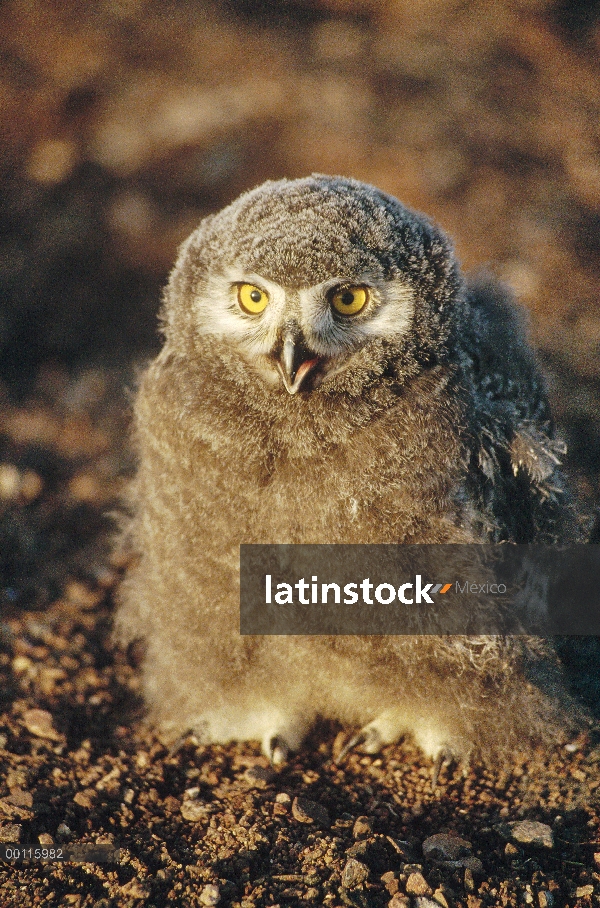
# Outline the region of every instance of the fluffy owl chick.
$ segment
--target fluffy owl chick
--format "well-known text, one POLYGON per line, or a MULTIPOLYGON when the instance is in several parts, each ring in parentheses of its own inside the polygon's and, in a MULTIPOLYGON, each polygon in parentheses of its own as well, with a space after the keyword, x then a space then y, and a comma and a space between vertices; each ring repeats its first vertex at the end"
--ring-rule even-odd
POLYGON ((427 754, 479 752, 488 758, 515 744, 553 738, 568 722, 572 707, 548 646, 533 638, 470 637, 242 637, 239 633, 239 547, 241 543, 384 543, 551 542, 577 539, 577 523, 565 498, 546 398, 516 310, 504 290, 488 281, 465 283, 448 240, 434 224, 374 187, 343 178, 314 175, 306 179, 265 183, 202 223, 183 245, 166 291, 163 313, 164 348, 142 377, 135 405, 135 430, 139 459, 127 536, 138 557, 122 587, 116 627, 122 641, 145 637, 144 692, 152 717, 175 735, 192 729, 207 742, 260 738, 267 753, 277 759, 298 745, 318 714, 362 729, 360 740, 369 752, 410 732, 427 754))

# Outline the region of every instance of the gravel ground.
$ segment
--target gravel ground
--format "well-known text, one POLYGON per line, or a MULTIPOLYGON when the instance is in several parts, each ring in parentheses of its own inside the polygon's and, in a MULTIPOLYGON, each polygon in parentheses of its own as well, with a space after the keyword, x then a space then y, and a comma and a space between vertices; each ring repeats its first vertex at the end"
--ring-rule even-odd
POLYGON ((600 749, 591 735, 546 753, 517 754, 511 767, 445 767, 434 790, 431 764, 406 740, 374 757, 352 752, 339 766, 334 761, 350 731, 324 722, 289 763, 273 771, 255 743, 205 747, 190 736, 174 752, 144 724, 134 652, 116 651, 109 636, 113 594, 125 564, 110 554, 111 512, 132 466, 124 445, 128 415, 124 376, 89 369, 73 378, 56 367, 42 372, 31 398, 17 407, 5 404, 0 433, 0 547, 3 575, 0 668, 0 843, 54 846, 109 843, 120 848, 119 863, 0 862, 0 904, 9 906, 203 906, 348 905, 399 908, 479 908, 484 905, 583 906, 600 903, 600 749))

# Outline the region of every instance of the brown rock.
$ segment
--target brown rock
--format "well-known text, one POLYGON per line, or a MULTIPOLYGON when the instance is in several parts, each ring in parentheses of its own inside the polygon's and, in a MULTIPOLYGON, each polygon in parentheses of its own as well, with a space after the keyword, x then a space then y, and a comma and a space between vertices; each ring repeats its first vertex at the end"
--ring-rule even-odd
POLYGON ((0 464, 0 499, 9 500, 13 500, 17 498, 19 494, 21 483, 21 479, 19 471, 13 464, 0 464))
POLYGON ((440 905, 444 908, 450 908, 448 900, 444 892, 441 888, 437 888, 433 894, 433 899, 440 905))
POLYGON ((264 788, 272 781, 275 776, 274 770, 270 767, 264 767, 259 765, 255 765, 250 767, 245 771, 244 776, 245 781, 249 783, 252 787, 259 788, 264 788))
POLYGON ((19 807, 31 808, 33 805, 33 796, 31 792, 22 789, 18 787, 11 788, 11 794, 5 799, 9 802, 19 807))
POLYGON ((102 600, 104 595, 102 592, 92 591, 89 587, 82 583, 77 581, 72 581, 67 584, 65 592, 66 599, 71 603, 85 610, 90 610, 96 607, 102 600))
POLYGON ((483 864, 479 858, 472 856, 461 859, 455 863, 460 867, 464 867, 473 874, 481 876, 484 871, 483 864))
POLYGON ((381 876, 381 879, 390 895, 394 895, 398 893, 399 889, 399 882, 397 878, 397 874, 393 871, 388 871, 381 876))
POLYGON ((299 822, 310 824, 314 823, 319 826, 329 827, 330 821, 328 812, 325 807, 311 800, 301 797, 295 797, 292 806, 292 813, 295 819, 299 822))
POLYGON ((508 825, 511 837, 514 841, 525 844, 552 849, 554 846, 553 836, 551 827, 546 824, 535 821, 525 820, 509 823, 508 825))
POLYGON ((207 884, 202 890, 200 894, 200 901, 202 905, 207 906, 207 908, 212 908, 217 905, 221 897, 219 887, 213 884, 207 884))
POLYGON ((19 806, 11 802, 9 798, 0 799, 0 812, 8 819, 12 819, 27 820, 32 819, 34 815, 32 810, 28 808, 19 806))
POLYGON ((410 874, 406 883, 406 890, 407 894, 417 896, 427 896, 432 894, 432 890, 422 874, 419 872, 414 872, 410 874))
POLYGON ((198 822, 202 820, 206 820, 208 816, 208 812, 205 803, 195 800, 184 800, 180 809, 181 814, 184 819, 190 822, 198 822))
POLYGON ((474 892, 475 886, 473 875, 472 871, 468 867, 464 874, 464 885, 466 890, 470 893, 474 892))
POLYGON ((428 837, 423 843, 422 847, 424 856, 428 859, 438 862, 451 861, 457 861, 461 858, 471 855, 473 846, 469 841, 453 835, 441 833, 428 837))
POLYGON ((26 470, 21 477, 21 484, 20 493, 22 497, 26 502, 30 502, 39 497, 43 489, 43 481, 38 474, 31 470, 26 470))
POLYGON ((367 866, 354 858, 350 858, 347 862, 342 873, 341 885, 344 888, 352 889, 364 883, 368 878, 369 874, 369 870, 367 866))
POLYGON ((360 839, 369 837, 373 831, 374 823, 374 819, 364 816, 360 816, 355 821, 353 829, 353 835, 355 839, 360 839))
POLYGON ((126 896, 127 902, 131 899, 138 899, 147 900, 150 894, 150 889, 148 885, 145 885, 139 880, 135 878, 121 887, 121 893, 126 896))
POLYGON ((389 836, 385 837, 403 863, 412 863, 414 860, 414 855, 411 848, 410 843, 402 840, 396 840, 389 836))
POLYGON ((61 741, 62 737, 56 730, 53 725, 53 717, 49 712, 39 709, 30 709, 25 712, 23 716, 23 722, 27 730, 34 736, 55 741, 61 741))
POLYGON ((91 789, 86 789, 86 790, 78 792, 74 795, 73 801, 80 806, 84 808, 88 809, 92 808, 93 804, 93 799, 96 793, 91 789))
POLYGON ((20 840, 22 830, 22 826, 17 824, 8 824, 4 825, 0 825, 0 843, 18 843, 20 840))

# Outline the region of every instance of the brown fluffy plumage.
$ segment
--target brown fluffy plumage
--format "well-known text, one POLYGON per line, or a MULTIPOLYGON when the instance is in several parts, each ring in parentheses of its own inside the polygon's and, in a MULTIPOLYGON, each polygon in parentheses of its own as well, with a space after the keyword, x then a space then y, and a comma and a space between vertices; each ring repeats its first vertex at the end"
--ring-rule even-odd
POLYGON ((202 223, 182 247, 165 295, 163 350, 142 377, 135 408, 139 469, 132 491, 133 513, 127 536, 139 557, 123 585, 116 626, 121 640, 145 636, 144 691, 152 716, 178 734, 190 728, 209 742, 258 737, 272 756, 297 747, 318 713, 365 729, 365 747, 372 751, 408 731, 431 756, 445 746, 464 756, 474 749, 489 757, 514 744, 552 738, 569 724, 570 704, 550 649, 538 639, 491 637, 240 637, 239 632, 239 543, 323 543, 552 542, 578 539, 577 523, 565 498, 546 398, 516 310, 503 289, 487 280, 465 283, 446 237, 429 221, 373 187, 350 180, 315 175, 307 179, 263 184, 202 223), (331 293, 365 286, 368 303, 355 317, 335 314, 331 293), (270 300, 263 314, 243 312, 238 299, 243 283, 256 288, 270 300))

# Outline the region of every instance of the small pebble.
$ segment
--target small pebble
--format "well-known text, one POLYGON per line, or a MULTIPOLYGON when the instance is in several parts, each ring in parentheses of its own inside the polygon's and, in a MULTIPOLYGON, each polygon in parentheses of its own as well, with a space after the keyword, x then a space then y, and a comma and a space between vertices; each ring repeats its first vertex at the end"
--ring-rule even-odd
POLYGON ((275 773, 271 767, 264 767, 259 765, 255 765, 248 768, 244 774, 244 779, 252 786, 258 788, 264 788, 273 780, 275 773))
POLYGON ((388 903, 388 908, 410 908, 410 899, 407 897, 396 893, 388 903))
POLYGON ((311 800, 301 797, 295 797, 292 806, 292 813, 295 819, 299 822, 310 824, 314 823, 319 826, 329 827, 330 821, 328 812, 325 807, 311 800))
POLYGON ((0 825, 0 843, 18 843, 20 840, 22 830, 22 826, 18 824, 7 824, 3 825, 0 825))
POLYGON ((32 668, 33 664, 32 660, 23 655, 17 655, 12 661, 12 665, 11 665, 13 673, 17 676, 25 674, 32 668))
POLYGON ((456 870, 467 869, 473 874, 482 875, 484 870, 483 865, 480 859, 473 856, 462 858, 456 861, 449 861, 437 862, 439 866, 448 869, 456 870))
POLYGON ((18 787, 15 787, 10 789, 10 794, 6 800, 10 803, 19 807, 30 808, 33 806, 33 796, 31 792, 22 789, 18 787))
POLYGON ((28 503, 33 501, 39 497, 43 489, 43 482, 40 476, 32 470, 26 470, 21 477, 20 494, 23 499, 28 503))
POLYGON ((554 848, 553 833, 549 825, 535 821, 526 820, 510 823, 508 825, 510 830, 511 838, 515 841, 524 844, 529 844, 538 847, 542 847, 550 849, 554 848))
POLYGON ((278 792, 275 798, 276 803, 280 804, 289 805, 291 802, 291 796, 285 792, 278 792))
POLYGON ((89 610, 93 609, 101 602, 104 597, 104 593, 100 591, 93 591, 84 584, 77 581, 70 581, 65 588, 65 594, 66 598, 70 603, 79 607, 84 610, 89 610))
POLYGON ((594 888, 592 884, 588 884, 583 886, 577 887, 576 892, 576 898, 591 897, 594 892, 594 888))
POLYGON ((23 716, 23 721, 26 728, 32 735, 42 738, 57 741, 63 740, 61 736, 56 730, 53 725, 53 717, 49 712, 39 709, 30 709, 25 712, 23 716))
POLYGON ((411 863, 414 859, 410 843, 402 840, 396 840, 389 836, 385 837, 397 854, 400 860, 405 863, 411 863))
POLYGON ((439 902, 433 899, 426 896, 416 896, 413 901, 413 908, 439 908, 439 902))
POLYGON ((382 875, 380 879, 384 884, 389 894, 393 896, 397 894, 399 890, 399 882, 397 878, 397 874, 393 871, 388 871, 382 875))
POLYGON ((406 884, 406 890, 407 894, 417 896, 424 896, 432 894, 432 890, 422 874, 419 872, 414 872, 409 875, 406 884))
POLYGON ((353 829, 353 835, 355 839, 359 839, 366 838, 372 834, 374 825, 373 819, 365 816, 360 816, 355 821, 353 829))
POLYGON ((449 903, 442 889, 438 888, 433 895, 433 899, 440 905, 444 908, 450 908, 449 903))
POLYGON ((54 841, 53 837, 47 833, 43 833, 38 836, 38 842, 43 845, 53 845, 54 841))
POLYGON ((553 908, 554 902, 554 896, 550 891, 546 890, 541 890, 538 894, 538 900, 539 908, 553 908))
POLYGON ((0 465, 0 498, 8 501, 16 499, 18 497, 21 485, 21 477, 18 469, 12 464, 4 463, 0 465))
POLYGON ((88 790, 77 792, 73 798, 73 801, 80 806, 86 809, 92 808, 93 804, 93 795, 95 795, 94 790, 88 790))
POLYGON ((341 885, 344 888, 352 889, 364 883, 368 878, 369 874, 369 870, 367 866, 361 862, 351 858, 347 862, 342 873, 341 885))
POLYGON ((219 903, 220 899, 220 892, 219 887, 213 884, 205 885, 200 894, 200 901, 202 905, 207 906, 207 908, 211 908, 219 903))
POLYGON ((438 862, 451 861, 457 861, 462 858, 467 857, 471 855, 473 846, 470 842, 457 836, 440 833, 428 837, 423 843, 422 847, 424 856, 428 859, 438 862))
POLYGON ((72 498, 79 502, 91 504, 96 503, 102 499, 104 490, 100 480, 91 473, 77 473, 68 484, 68 491, 72 498))
POLYGON ((180 808, 181 815, 186 820, 190 822, 198 822, 207 818, 207 810, 204 803, 196 800, 184 800, 180 808))

